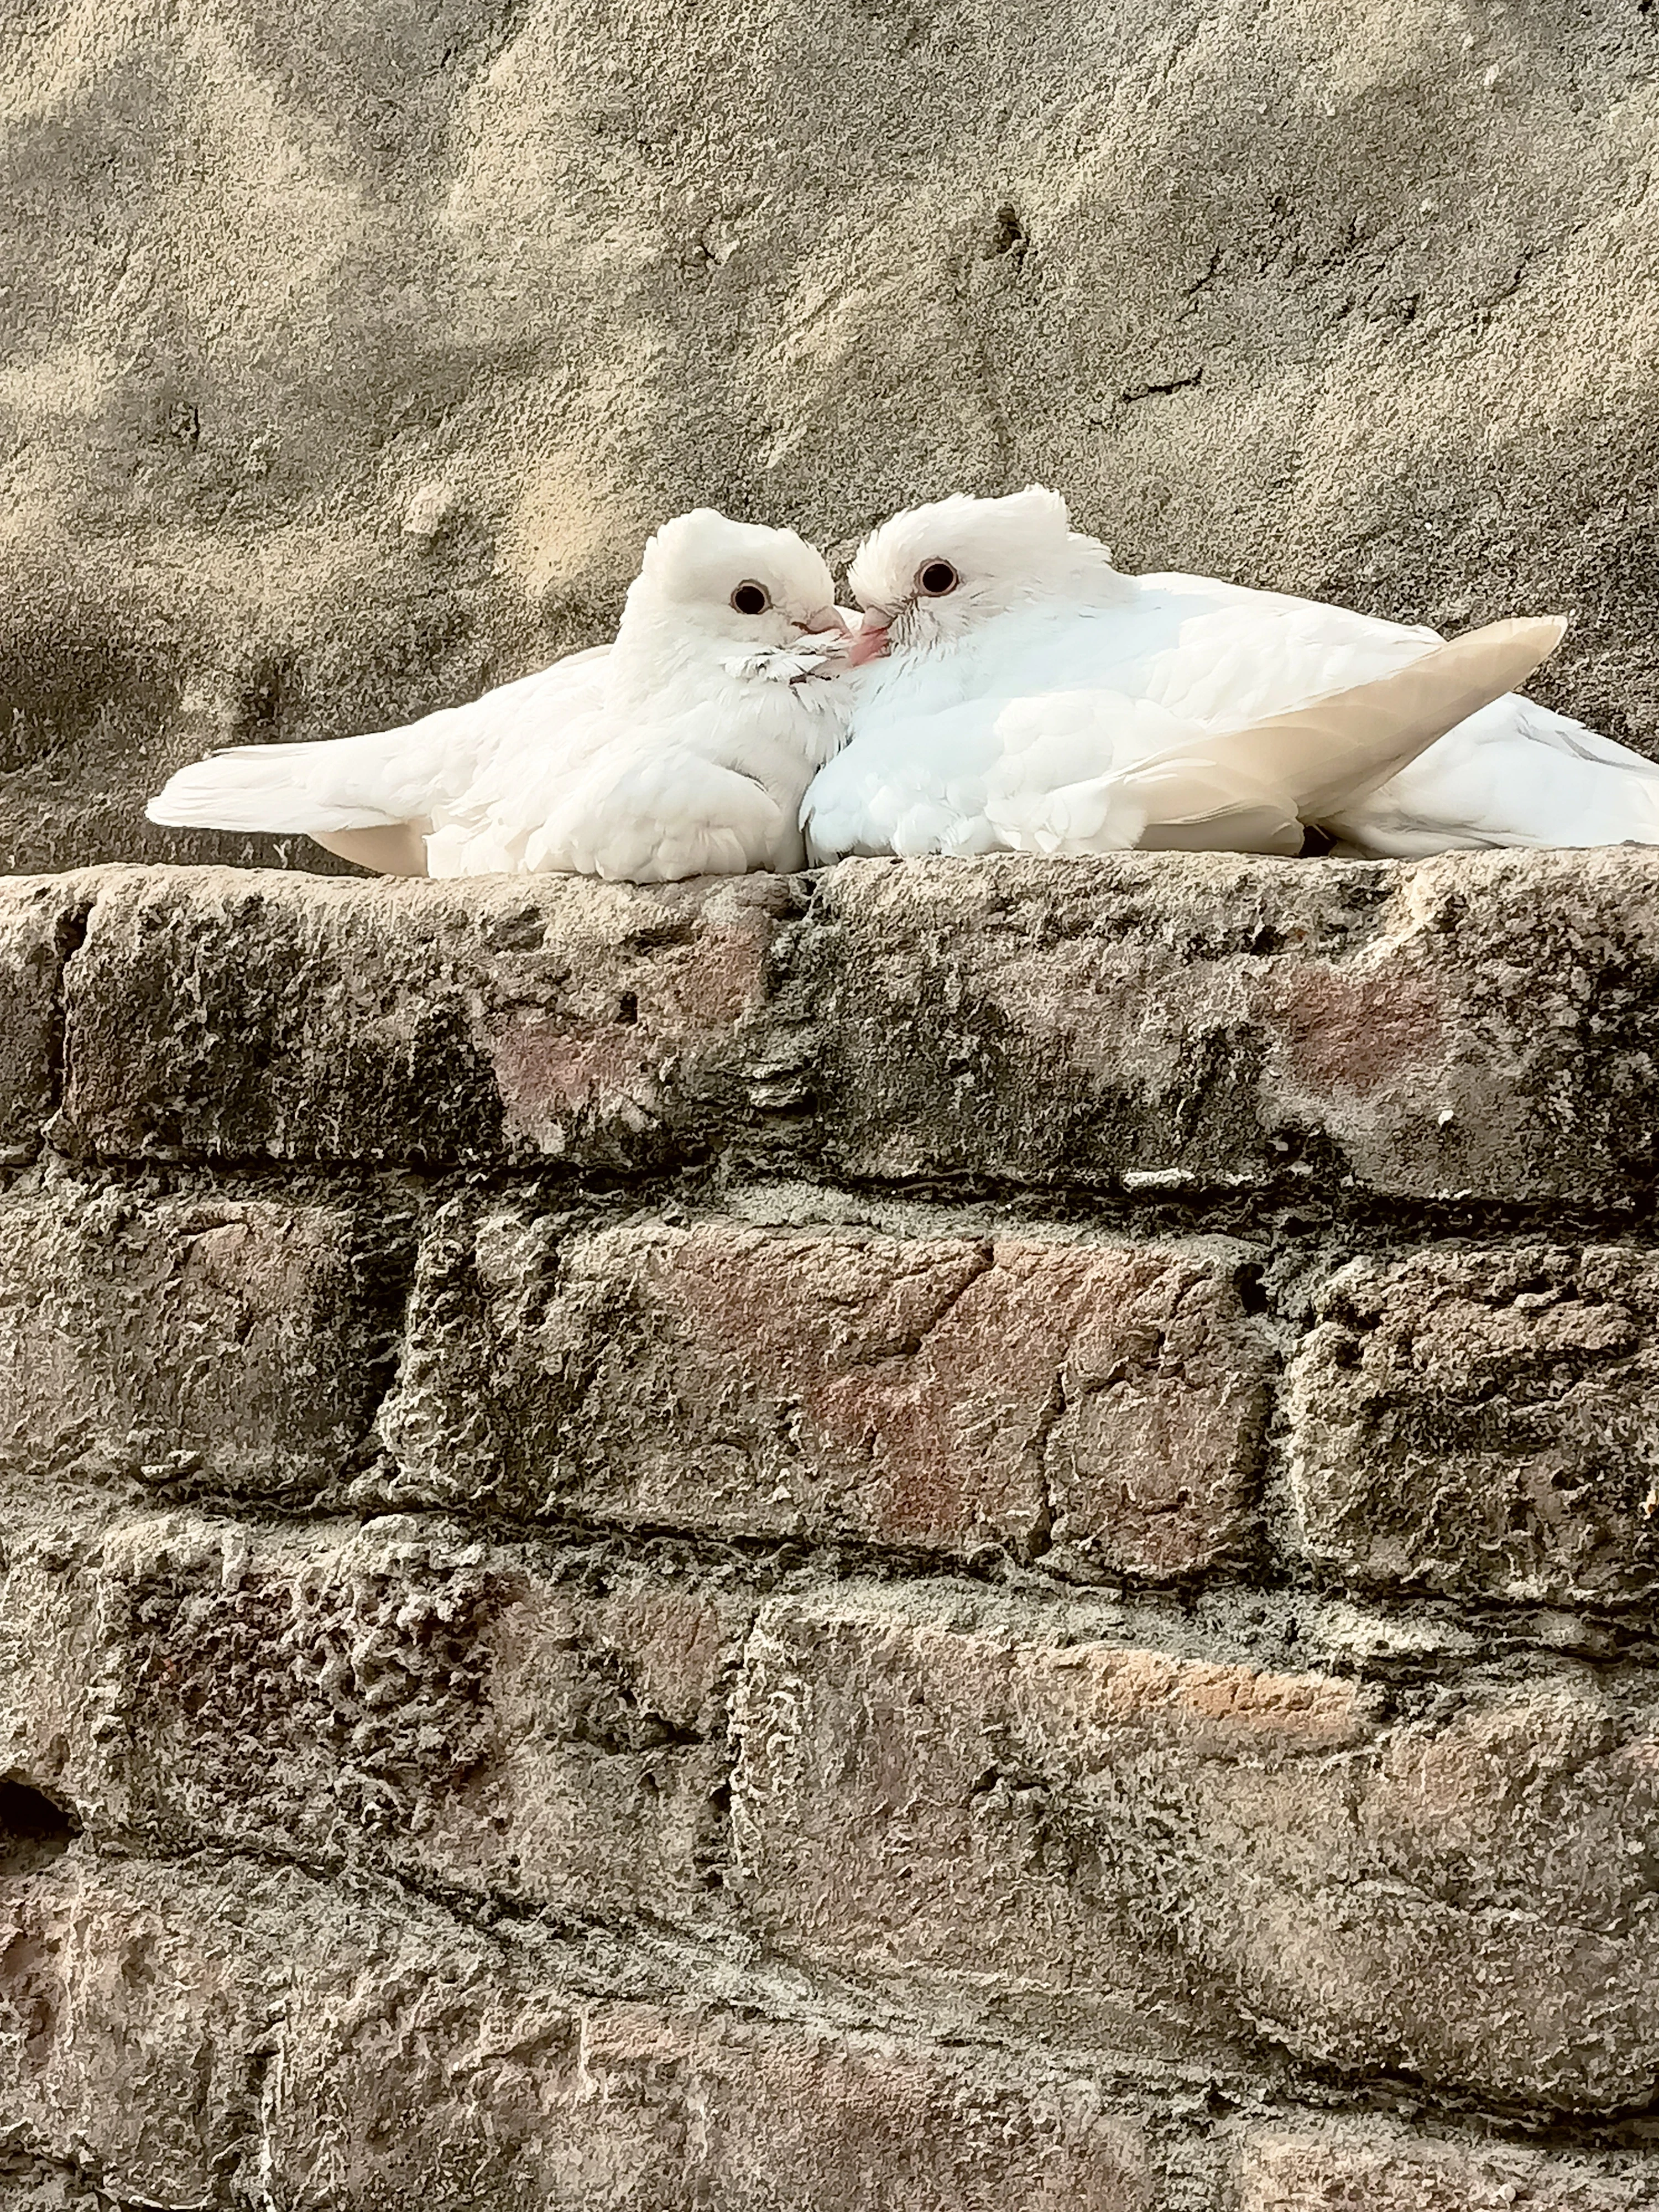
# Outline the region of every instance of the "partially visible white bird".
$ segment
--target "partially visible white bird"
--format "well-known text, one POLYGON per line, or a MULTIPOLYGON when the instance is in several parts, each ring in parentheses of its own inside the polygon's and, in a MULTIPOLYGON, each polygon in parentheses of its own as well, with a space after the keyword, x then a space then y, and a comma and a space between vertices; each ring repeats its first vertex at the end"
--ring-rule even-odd
POLYGON ((1064 501, 1035 486, 1000 500, 957 497, 893 517, 864 543, 851 576, 866 617, 849 657, 866 672, 855 680, 850 743, 819 774, 803 803, 809 855, 821 860, 851 853, 1086 852, 1172 845, 1295 852, 1304 823, 1321 823, 1369 852, 1418 852, 1474 844, 1659 842, 1659 768, 1512 694, 1560 638, 1558 620, 1493 624, 1446 646, 1431 629, 1396 625, 1333 606, 1182 574, 1121 574, 1097 541, 1072 532, 1064 501))
POLYGON ((159 823, 305 834, 331 850, 385 872, 446 875, 563 871, 646 883, 803 865, 799 805, 811 777, 845 735, 832 678, 844 669, 850 637, 822 556, 793 532, 744 525, 704 508, 666 523, 648 543, 614 641, 400 729, 311 744, 244 747, 220 753, 174 775, 146 811, 159 823))

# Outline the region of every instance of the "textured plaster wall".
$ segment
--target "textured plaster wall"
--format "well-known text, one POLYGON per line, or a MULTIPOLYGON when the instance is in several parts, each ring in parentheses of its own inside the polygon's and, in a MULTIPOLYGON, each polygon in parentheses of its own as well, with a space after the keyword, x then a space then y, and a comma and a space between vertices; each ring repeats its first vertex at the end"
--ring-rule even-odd
POLYGON ((135 799, 174 763, 216 742, 337 734, 448 703, 605 633, 644 531, 667 513, 704 500, 792 524, 832 547, 915 497, 1050 480, 1132 565, 1188 565, 1451 625, 1502 611, 1563 608, 1577 623, 1548 694, 1640 744, 1659 734, 1654 623, 1656 21, 1642 0, 1225 0, 1030 9, 997 0, 864 0, 850 10, 575 0, 300 0, 279 9, 244 0, 9 0, 0 17, 0 863, 29 868, 121 857, 249 858, 249 847, 144 829, 135 799))

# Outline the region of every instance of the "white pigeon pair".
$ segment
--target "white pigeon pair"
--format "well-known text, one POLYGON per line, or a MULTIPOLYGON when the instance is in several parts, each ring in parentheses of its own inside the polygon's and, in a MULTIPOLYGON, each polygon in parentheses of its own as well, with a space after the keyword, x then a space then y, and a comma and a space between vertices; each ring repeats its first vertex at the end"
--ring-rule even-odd
POLYGON ((1512 695, 1561 636, 1559 621, 1498 623, 1455 641, 1325 605, 1181 575, 1124 576, 1096 541, 1073 532, 1063 501, 1036 487, 1001 500, 951 499, 893 518, 866 541, 851 570, 863 621, 836 611, 827 566, 799 538, 700 511, 667 524, 649 544, 614 642, 398 731, 321 744, 237 749, 176 775, 148 811, 163 823, 300 833, 381 871, 446 875, 563 870, 644 882, 832 860, 848 853, 1108 852, 1138 845, 1296 852, 1306 823, 1322 823, 1361 851, 1415 854, 1457 846, 1659 842, 1659 770, 1637 755, 1512 695))

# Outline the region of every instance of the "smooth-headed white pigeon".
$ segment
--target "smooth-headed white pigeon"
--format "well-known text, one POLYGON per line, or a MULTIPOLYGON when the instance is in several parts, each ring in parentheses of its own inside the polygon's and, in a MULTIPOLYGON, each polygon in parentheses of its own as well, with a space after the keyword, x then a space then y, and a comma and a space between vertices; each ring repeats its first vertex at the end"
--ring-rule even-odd
POLYGON ((1304 823, 1317 823, 1368 852, 1410 854, 1480 844, 1659 842, 1659 768, 1512 694, 1559 641, 1564 625, 1554 619, 1497 623, 1455 641, 1332 606, 1187 575, 1120 574, 1097 541, 1073 532, 1063 500, 1036 487, 1002 499, 953 498, 893 517, 864 543, 851 573, 866 620, 853 648, 852 739, 815 779, 802 808, 810 857, 825 860, 848 853, 1091 852, 1172 845, 1295 852, 1304 823))
POLYGON ((158 823, 304 834, 337 854, 385 872, 444 875, 563 871, 646 883, 802 865, 799 801, 812 775, 845 735, 834 683, 851 639, 823 557, 793 532, 740 524, 705 508, 666 523, 649 542, 614 641, 402 728, 332 741, 235 748, 178 772, 147 809, 158 823))

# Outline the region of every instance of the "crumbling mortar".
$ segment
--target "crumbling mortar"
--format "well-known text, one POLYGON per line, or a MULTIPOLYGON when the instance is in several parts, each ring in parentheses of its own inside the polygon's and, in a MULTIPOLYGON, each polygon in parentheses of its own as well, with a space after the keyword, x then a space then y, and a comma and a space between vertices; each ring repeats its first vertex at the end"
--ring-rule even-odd
MULTIPOLYGON (((979 2020, 942 2036, 935 2019, 895 2000, 891 1987, 809 1967, 793 1954, 738 1929, 701 1929, 656 1914, 569 1914, 500 1892, 482 1895, 396 1869, 331 1853, 295 1854, 206 1836, 179 1850, 134 1851, 107 1842, 95 1856, 161 1866, 257 1867, 302 1878, 320 1890, 348 1889, 393 1904, 411 1899, 503 1947, 550 1947, 561 1984, 574 1996, 600 2000, 629 1995, 671 2001, 697 1994, 724 2009, 780 2026, 833 2024, 849 2033, 902 2034, 925 2044, 1013 2058, 1041 2070, 1087 2075, 1115 2107, 1140 2118, 1139 2099, 1152 2094, 1170 2112, 1171 2065, 1127 2063, 1109 2048, 979 2020)), ((1213 2118, 1218 2100, 1225 2112, 1302 2119, 1310 2106, 1328 2117, 1385 2113, 1410 2121, 1425 2136, 1439 2131, 1566 2153, 1646 2148, 1659 2140, 1659 2096, 1597 2112, 1469 2094, 1392 2068, 1347 2068, 1298 2056, 1267 2025, 1237 2015, 1251 2075, 1207 2067, 1175 2075, 1213 2118)))
MULTIPOLYGON (((554 1524, 517 1521, 491 1509, 410 1509, 393 1503, 346 1511, 326 1501, 295 1508, 267 1498, 251 1503, 222 1495, 190 1498, 193 1510, 222 1515, 228 1527, 270 1534, 371 1531, 376 1522, 398 1523, 398 1540, 465 1547, 485 1542, 509 1567, 599 1595, 641 1572, 678 1589, 748 1597, 757 1604, 854 1583, 932 1586, 1013 1601, 1064 1634, 1068 1608, 1120 1616, 1113 1640, 1181 1656, 1293 1670, 1311 1668, 1402 1697, 1500 1677, 1535 1680, 1538 1660, 1647 1695, 1659 1665, 1659 1609, 1575 1604, 1567 1613, 1518 1601, 1466 1601, 1412 1590, 1359 1593, 1331 1570, 1231 1567, 1160 1583, 1054 1573, 994 1546, 963 1558, 872 1545, 749 1537, 700 1537, 681 1531, 564 1520, 554 1524), (1378 1625, 1432 1623, 1447 1638, 1441 1650, 1355 1655, 1326 1647, 1303 1630, 1309 1607, 1332 1601, 1358 1604, 1378 1625), (1562 1640, 1571 1623, 1579 1624, 1579 1641, 1562 1640)), ((165 1497, 146 1486, 143 1504, 165 1497)))
POLYGON ((100 1187, 117 1182, 159 1195, 232 1187, 222 1194, 293 1197, 297 1191, 368 1198, 394 1191, 423 1211, 455 1198, 504 1199, 607 1217, 629 1204, 644 1211, 676 1205, 708 1217, 724 1213, 734 1195, 776 1190, 820 1196, 826 1228, 846 1219, 848 1205, 949 1213, 969 1236, 1041 1224, 1146 1242, 1217 1236, 1308 1255, 1310 1266, 1334 1265, 1362 1253, 1444 1241, 1601 1243, 1637 1249, 1659 1244, 1659 1212, 1645 1190, 1604 1207, 1449 1198, 1431 1200, 1260 1187, 1246 1191, 1121 1193, 1068 1184, 1043 1185, 981 1176, 876 1178, 805 1172, 800 1162, 752 1158, 738 1146, 706 1153, 667 1172, 651 1167, 632 1171, 581 1164, 532 1166, 226 1157, 72 1158, 48 1146, 44 1165, 100 1187))

